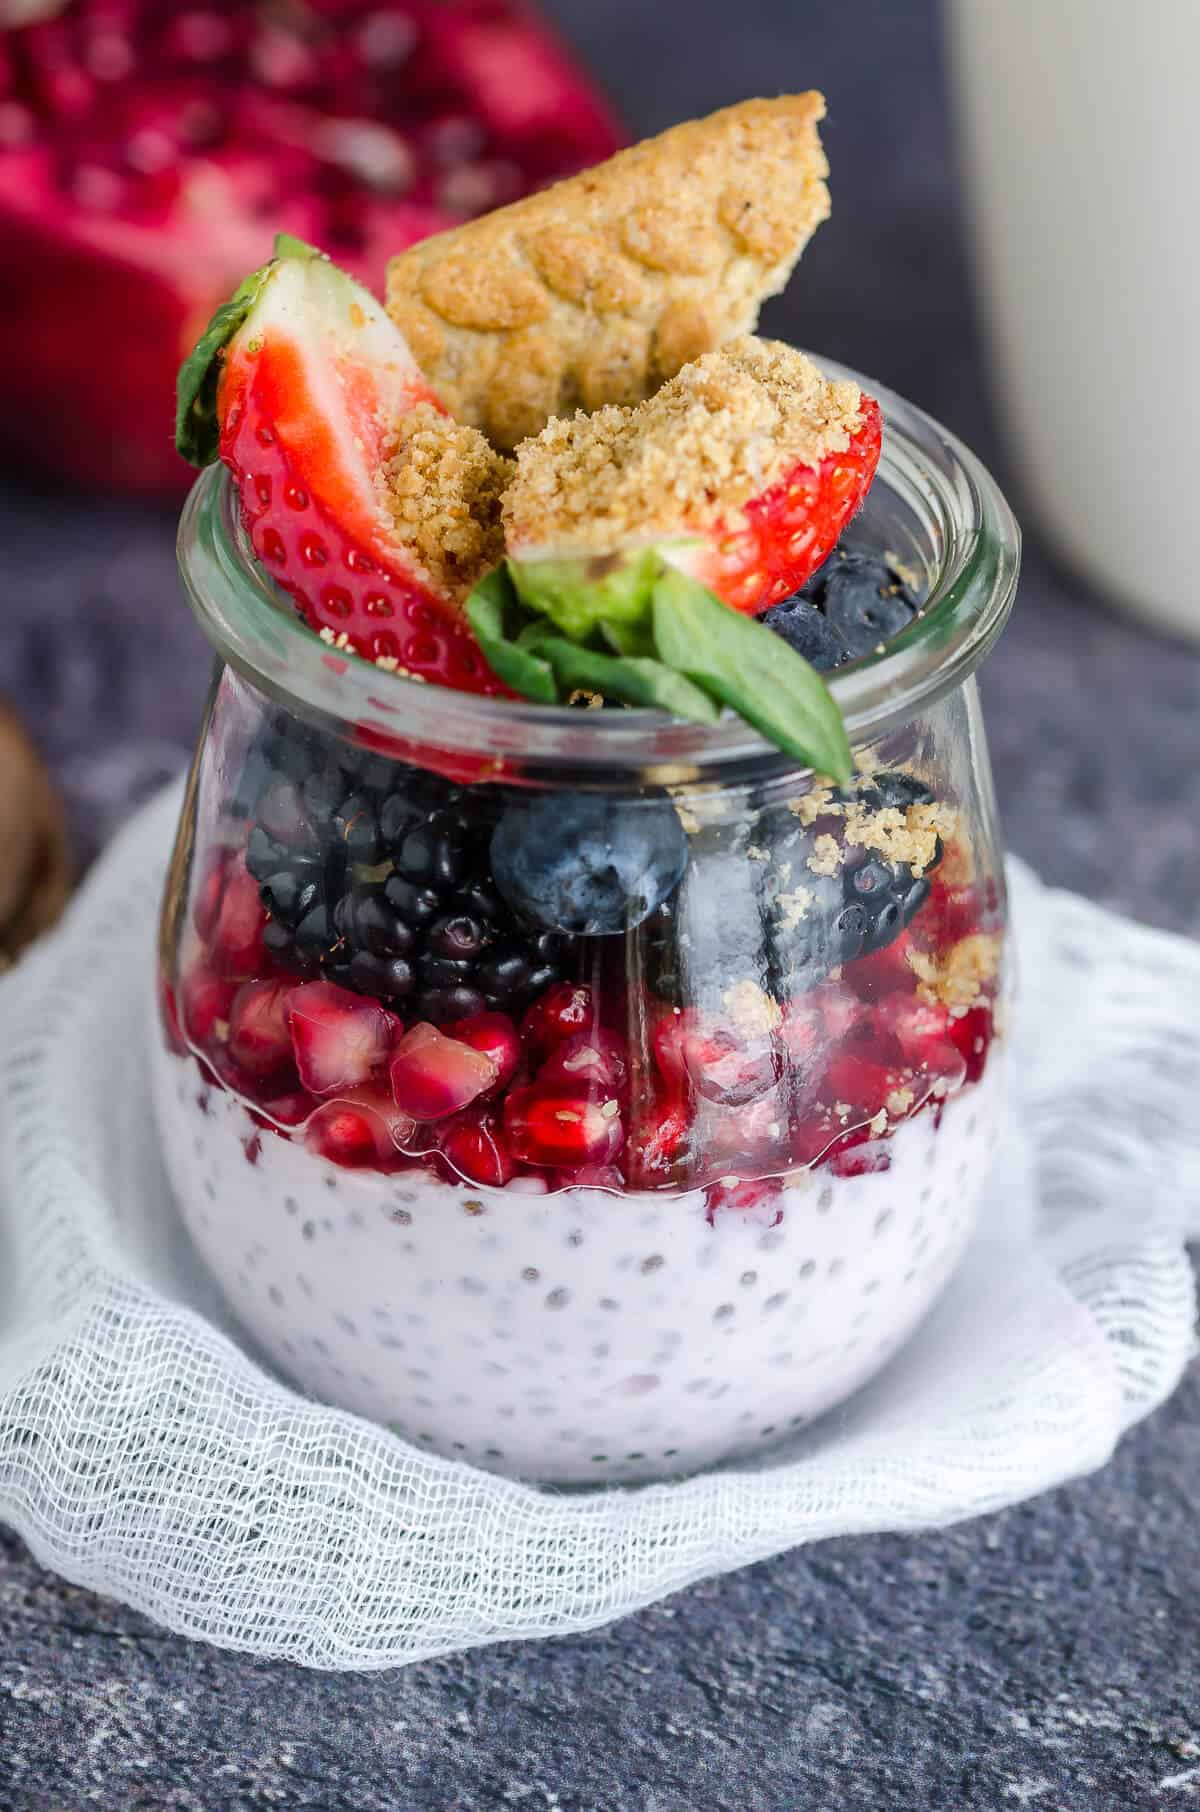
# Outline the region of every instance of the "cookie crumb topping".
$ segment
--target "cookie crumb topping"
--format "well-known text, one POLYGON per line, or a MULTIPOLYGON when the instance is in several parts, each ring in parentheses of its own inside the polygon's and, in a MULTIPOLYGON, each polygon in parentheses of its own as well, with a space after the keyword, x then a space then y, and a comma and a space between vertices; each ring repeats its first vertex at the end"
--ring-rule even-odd
POLYGON ((651 398, 634 409, 608 405, 594 414, 552 419, 537 436, 518 446, 516 475, 503 501, 509 547, 552 545, 557 551, 608 552, 633 538, 648 542, 720 525, 733 531, 745 521, 743 506, 799 467, 815 466, 829 453, 843 452, 861 424, 861 392, 853 382, 828 380, 804 355, 783 344, 745 335, 686 366, 651 398))

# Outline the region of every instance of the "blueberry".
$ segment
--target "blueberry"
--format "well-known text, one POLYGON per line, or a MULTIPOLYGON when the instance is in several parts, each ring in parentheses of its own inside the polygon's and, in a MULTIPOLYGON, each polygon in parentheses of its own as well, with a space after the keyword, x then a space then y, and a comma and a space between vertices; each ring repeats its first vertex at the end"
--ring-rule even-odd
POLYGON ((850 658, 840 635, 819 608, 801 593, 796 593, 765 612, 761 620, 767 627, 775 632, 818 671, 832 671, 850 658))
POLYGON ((914 593, 883 557, 863 552, 836 550, 804 593, 817 601, 852 660, 868 654, 889 641, 912 621, 920 605, 914 593))
POLYGON ((578 935, 612 935, 639 925, 676 888, 687 863, 687 840, 673 807, 664 800, 617 800, 591 795, 548 794, 511 800, 490 840, 493 877, 513 910, 533 924, 578 935))

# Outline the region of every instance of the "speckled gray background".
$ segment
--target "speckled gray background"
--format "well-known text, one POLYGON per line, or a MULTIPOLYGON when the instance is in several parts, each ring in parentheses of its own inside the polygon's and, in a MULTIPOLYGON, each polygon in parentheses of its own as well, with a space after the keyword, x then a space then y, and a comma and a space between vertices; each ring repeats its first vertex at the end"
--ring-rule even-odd
MULTIPOLYGON (((41 1572, 15 1538, 0 1532, 0 1812, 99 1806, 113 1811, 254 1812, 277 1807, 362 1812, 520 1807, 575 1812, 888 1812, 1032 1806, 1039 1812, 1096 1812, 1200 1802, 1200 1387, 1194 1371, 1171 1404, 1135 1432, 1103 1475, 944 1535, 832 1542, 693 1589, 589 1638, 483 1651, 381 1678, 314 1676, 193 1646, 41 1572)), ((819 84, 829 96, 836 215, 813 242, 791 297, 772 306, 767 325, 865 369, 928 407, 980 449, 1024 501, 992 431, 967 289, 934 14, 930 0, 555 0, 551 7, 609 83, 639 134, 748 93, 819 84)), ((1200 657, 1123 623, 1054 569, 1031 539, 1017 615, 983 682, 997 781, 1009 842, 1046 876, 1160 924, 1200 933, 1200 657)), ((33 496, 13 487, 0 491, 0 688, 26 706, 67 791, 80 849, 90 851, 138 800, 185 759, 208 677, 205 653, 178 600, 169 520, 149 514, 33 496)))

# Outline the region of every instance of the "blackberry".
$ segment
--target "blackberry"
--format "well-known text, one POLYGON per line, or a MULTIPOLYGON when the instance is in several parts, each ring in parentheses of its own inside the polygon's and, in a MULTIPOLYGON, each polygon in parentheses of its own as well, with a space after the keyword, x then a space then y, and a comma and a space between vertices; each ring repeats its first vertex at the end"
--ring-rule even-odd
POLYGON ((490 872, 488 847, 503 802, 481 789, 471 793, 437 776, 321 740, 295 726, 274 726, 249 755, 238 791, 239 811, 251 821, 245 858, 270 918, 264 940, 276 963, 302 977, 323 976, 350 989, 394 1003, 404 1014, 441 1024, 489 1008, 518 1013, 544 988, 561 978, 569 939, 525 927, 502 898, 490 872))

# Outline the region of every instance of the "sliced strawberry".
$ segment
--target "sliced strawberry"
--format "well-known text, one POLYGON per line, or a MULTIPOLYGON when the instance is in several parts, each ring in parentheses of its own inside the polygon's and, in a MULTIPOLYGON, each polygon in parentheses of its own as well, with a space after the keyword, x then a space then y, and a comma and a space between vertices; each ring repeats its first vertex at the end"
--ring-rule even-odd
MULTIPOLYGON (((443 420, 448 436, 458 434, 424 380, 401 334, 371 294, 312 248, 281 238, 276 259, 248 279, 204 335, 180 372, 179 449, 200 465, 219 453, 237 483, 243 517, 255 552, 270 576, 289 594, 309 625, 373 660, 386 660, 421 678, 473 692, 502 693, 459 612, 460 601, 491 560, 438 579, 402 538, 388 509, 385 471, 401 424, 420 404, 424 433, 443 420)), ((478 435, 471 443, 492 509, 493 458, 478 435)), ((419 479, 427 487, 452 482, 438 465, 419 479)))
POLYGON ((518 448, 518 472, 505 501, 507 545, 515 583, 526 601, 546 609, 571 635, 591 584, 596 619, 629 620, 654 572, 644 558, 648 551, 685 572, 736 611, 756 616, 795 591, 824 563, 872 484, 881 451, 880 406, 853 386, 829 381, 801 352, 746 335, 685 366, 647 401, 622 413, 555 422, 518 448), (540 603, 549 584, 560 593, 555 609, 540 603), (594 556, 607 563, 597 574, 594 556))
POLYGON ((572 1083, 539 1083, 509 1092, 504 1105, 504 1125, 513 1154, 520 1162, 569 1169, 584 1165, 606 1165, 619 1151, 625 1139, 619 1101, 611 1094, 572 1083))
POLYGON ((503 1187, 516 1175, 516 1166, 505 1134, 493 1115, 484 1114, 473 1118, 466 1118, 451 1128, 441 1142, 441 1150, 448 1162, 468 1180, 485 1186, 503 1187))
POLYGON ((372 1000, 327 982, 313 982, 293 988, 287 996, 287 1011, 296 1063, 303 1086, 318 1097, 366 1084, 374 1071, 384 1063, 400 1026, 395 1016, 372 1000))
POLYGON ((506 1088, 516 1072, 521 1060, 521 1043, 515 1024, 508 1015, 496 1010, 478 1013, 447 1025, 444 1029, 449 1037, 465 1044, 487 1056, 495 1066, 495 1077, 492 1087, 494 1093, 506 1088))
POLYGON ((438 1030, 430 1024, 418 1023, 396 1045, 388 1068, 394 1101, 401 1110, 421 1122, 439 1121, 462 1110, 495 1085, 499 1065, 489 1054, 438 1030))
POLYGON ((733 608, 755 616, 795 592, 828 558, 846 525, 859 508, 873 480, 881 451, 882 424, 878 403, 864 395, 861 406, 862 422, 843 451, 827 455, 815 465, 801 461, 744 506, 744 521, 709 525, 693 546, 671 553, 671 559, 733 608))
POLYGON ((247 1074, 260 1078, 279 1077, 291 1069, 293 1062, 293 1044, 289 1022, 288 1003, 293 988, 290 983, 260 980, 244 983, 233 1001, 230 1013, 229 1049, 232 1057, 247 1074))

